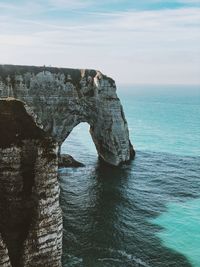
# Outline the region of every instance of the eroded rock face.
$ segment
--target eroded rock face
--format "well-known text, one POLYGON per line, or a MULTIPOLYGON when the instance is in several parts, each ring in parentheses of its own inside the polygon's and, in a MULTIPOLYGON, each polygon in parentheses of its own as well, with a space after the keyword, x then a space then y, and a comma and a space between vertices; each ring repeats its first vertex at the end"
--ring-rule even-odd
POLYGON ((116 92, 116 86, 114 80, 102 74, 98 71, 92 70, 60 69, 56 68, 36 67, 4 65, 0 65, 0 97, 14 97, 23 100, 27 105, 31 107, 38 116, 43 126, 45 131, 55 138, 60 146, 75 126, 82 122, 87 122, 90 126, 90 132, 98 153, 101 158, 108 163, 116 166, 133 158, 135 153, 129 139, 129 135, 127 123, 122 106, 116 92))
POLYGON ((0 266, 3 267, 11 267, 11 265, 9 257, 7 248, 1 236, 1 233, 0 236, 0 266))
POLYGON ((61 267, 62 239, 62 220, 61 211, 59 205, 59 187, 57 177, 57 171, 58 165, 57 152, 58 146, 52 138, 49 138, 36 122, 35 117, 29 108, 20 101, 14 99, 4 100, 0 99, 0 219, 0 266, 7 267, 61 267))

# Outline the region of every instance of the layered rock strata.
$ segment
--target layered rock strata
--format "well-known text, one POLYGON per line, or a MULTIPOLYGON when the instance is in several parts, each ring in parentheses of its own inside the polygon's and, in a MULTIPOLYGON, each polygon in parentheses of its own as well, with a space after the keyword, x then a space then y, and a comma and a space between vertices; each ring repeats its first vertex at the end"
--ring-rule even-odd
POLYGON ((57 177, 58 161, 57 156, 58 144, 44 132, 36 121, 36 117, 30 109, 20 101, 14 99, 0 100, 0 266, 5 267, 61 267, 62 239, 62 217, 59 202, 59 187, 57 177))
POLYGON ((127 123, 122 106, 116 92, 116 86, 114 80, 95 70, 84 70, 60 68, 4 65, 0 65, 0 97, 14 97, 23 101, 34 110, 44 127, 44 130, 57 140, 59 148, 75 126, 82 122, 87 122, 90 126, 90 132, 99 156, 106 162, 116 166, 133 158, 135 153, 130 141, 127 123))
POLYGON ((11 267, 11 265, 9 257, 7 248, 1 236, 1 233, 0 236, 0 266, 3 267, 11 267))

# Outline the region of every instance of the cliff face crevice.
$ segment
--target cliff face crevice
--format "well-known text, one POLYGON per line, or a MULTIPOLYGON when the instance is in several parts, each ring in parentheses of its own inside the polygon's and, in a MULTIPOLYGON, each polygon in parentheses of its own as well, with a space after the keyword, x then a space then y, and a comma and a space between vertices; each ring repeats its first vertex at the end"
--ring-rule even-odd
POLYGON ((6 171, 1 170, 0 207, 1 220, 0 225, 0 231, 7 247, 10 260, 13 267, 20 267, 22 263, 20 263, 23 251, 23 245, 28 235, 29 230, 34 217, 34 213, 37 208, 38 203, 34 198, 32 191, 34 183, 34 172, 36 155, 34 145, 29 142, 20 147, 22 149, 6 148, 1 154, 4 165, 10 166, 10 168, 7 167, 6 171), (28 161, 28 165, 24 165, 27 163, 28 161))
POLYGON ((135 153, 129 139, 129 133, 127 124, 121 103, 116 93, 116 86, 114 80, 95 70, 81 70, 73 69, 24 66, 0 65, 0 97, 14 97, 23 101, 32 109, 39 119, 43 126, 44 131, 54 138, 58 143, 60 147, 64 141, 76 125, 82 122, 87 122, 91 127, 90 132, 99 156, 108 163, 116 166, 133 158, 135 153))
POLYGON ((61 267, 62 239, 62 220, 61 211, 59 205, 59 187, 57 177, 58 162, 57 155, 58 146, 53 139, 48 137, 44 131, 37 124, 33 115, 27 106, 20 101, 14 99, 4 100, 0 99, 0 198, 0 213, 1 217, 0 224, 0 266, 5 267, 10 266, 14 267, 43 266, 45 267, 50 266, 61 267))

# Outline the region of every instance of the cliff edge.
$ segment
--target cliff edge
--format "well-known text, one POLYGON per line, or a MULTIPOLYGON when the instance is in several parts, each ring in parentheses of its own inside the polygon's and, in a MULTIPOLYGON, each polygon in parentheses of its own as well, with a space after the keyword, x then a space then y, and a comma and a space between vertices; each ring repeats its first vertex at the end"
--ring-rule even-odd
POLYGON ((0 213, 1 217, 0 224, 0 267, 37 267, 41 266, 48 267, 61 267, 62 241, 62 217, 59 202, 59 187, 57 178, 58 160, 57 155, 58 145, 53 139, 48 137, 35 120, 35 116, 31 110, 22 102, 14 99, 0 99, 0 213))

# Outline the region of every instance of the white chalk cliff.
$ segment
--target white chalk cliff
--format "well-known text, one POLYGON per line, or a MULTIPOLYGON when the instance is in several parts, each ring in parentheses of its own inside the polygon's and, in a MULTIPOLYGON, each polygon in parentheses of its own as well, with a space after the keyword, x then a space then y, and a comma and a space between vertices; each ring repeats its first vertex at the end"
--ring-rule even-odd
POLYGON ((24 66, 0 65, 0 97, 13 97, 24 101, 27 105, 31 107, 42 123, 43 129, 56 139, 60 147, 75 126, 82 122, 87 122, 90 126, 90 132, 99 156, 107 163, 117 166, 122 163, 128 161, 134 157, 134 150, 129 139, 129 133, 127 124, 121 103, 116 93, 116 86, 114 80, 95 70, 82 70, 74 69, 43 67, 24 66))
POLYGON ((62 243, 62 216, 59 201, 59 186, 57 177, 58 165, 57 151, 58 147, 57 143, 42 130, 35 121, 35 117, 22 102, 14 99, 4 100, 0 99, 0 198, 0 267, 61 267, 62 243))
MULTIPOLYGON (((5 267, 61 267, 62 245, 62 216, 59 201, 59 186, 57 178, 59 149, 64 141, 76 125, 82 122, 87 122, 90 126, 90 132, 100 158, 112 165, 117 166, 132 159, 135 153, 130 141, 127 123, 120 100, 117 96, 115 82, 98 71, 92 70, 82 70, 50 68, 27 66, 0 65, 0 266, 5 267)), ((63 157, 62 164, 67 160, 73 165, 80 164, 68 158, 63 157)))

